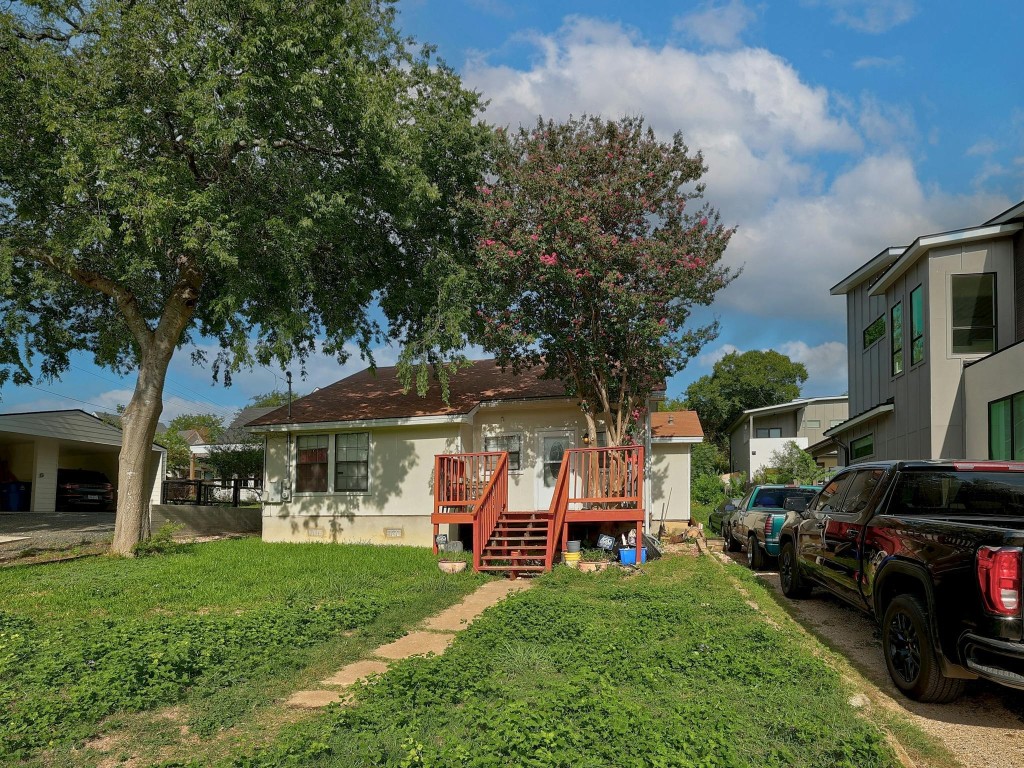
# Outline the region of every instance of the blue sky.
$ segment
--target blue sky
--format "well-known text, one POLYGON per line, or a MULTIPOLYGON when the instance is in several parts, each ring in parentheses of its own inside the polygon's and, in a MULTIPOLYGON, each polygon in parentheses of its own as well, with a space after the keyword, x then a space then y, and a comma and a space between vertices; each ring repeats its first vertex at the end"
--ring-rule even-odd
MULTIPOLYGON (((834 394, 846 391, 845 301, 828 295, 828 288, 887 245, 907 244, 919 235, 979 223, 1024 198, 1024 78, 1020 69, 1020 3, 1004 0, 975 3, 910 0, 791 0, 787 2, 611 2, 607 0, 532 2, 504 0, 400 0, 398 22, 405 33, 437 46, 439 55, 491 101, 484 119, 504 126, 586 112, 610 117, 641 113, 664 137, 681 130, 690 148, 703 151, 708 167, 706 198, 721 211, 724 223, 739 226, 725 258, 744 272, 700 318, 718 317, 721 336, 669 384, 669 395, 677 396, 727 349, 776 348, 806 363, 812 375, 804 394, 834 394)), ((110 407, 129 398, 134 381, 95 368, 81 355, 65 379, 36 389, 4 387, 0 411, 71 407, 110 407)), ((206 410, 228 415, 254 393, 274 389, 282 374, 263 369, 237 376, 231 389, 211 385, 210 372, 190 365, 187 353, 179 353, 170 371, 164 419, 183 411, 206 410)), ((329 383, 360 367, 320 358, 311 361, 302 391, 329 383)), ((392 362, 395 352, 381 349, 379 364, 392 362)))

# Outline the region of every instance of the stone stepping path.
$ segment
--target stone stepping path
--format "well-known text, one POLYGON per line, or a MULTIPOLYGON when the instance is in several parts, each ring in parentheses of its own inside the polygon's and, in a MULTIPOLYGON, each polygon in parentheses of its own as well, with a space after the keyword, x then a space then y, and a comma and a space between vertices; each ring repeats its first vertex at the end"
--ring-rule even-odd
POLYGON ((316 709, 337 703, 348 703, 350 696, 343 690, 369 676, 386 672, 392 662, 427 653, 443 654, 454 639, 456 633, 466 627, 488 608, 509 596, 529 588, 535 582, 527 579, 489 581, 460 602, 425 620, 416 631, 374 650, 369 658, 350 663, 319 683, 324 689, 298 691, 288 699, 287 705, 295 708, 316 709))

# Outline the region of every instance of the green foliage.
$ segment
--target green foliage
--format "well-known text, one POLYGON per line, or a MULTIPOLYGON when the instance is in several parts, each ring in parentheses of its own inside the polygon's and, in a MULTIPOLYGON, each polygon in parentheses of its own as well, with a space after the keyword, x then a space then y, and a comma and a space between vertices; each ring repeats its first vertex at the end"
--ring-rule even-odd
POLYGON ((746 492, 747 481, 745 473, 734 473, 729 479, 727 487, 727 494, 728 498, 740 498, 744 496, 746 492))
MULTIPOLYGON (((280 407, 288 404, 288 392, 280 390, 274 390, 269 392, 255 395, 247 402, 247 407, 280 407)), ((293 392, 292 397, 293 402, 303 395, 293 392)))
POLYGON ((0 763, 55 748, 54 764, 73 764, 71 748, 96 733, 100 723, 112 713, 138 711, 177 702, 190 705, 192 732, 210 734, 252 716, 256 707, 270 704, 266 691, 298 674, 313 661, 335 665, 356 658, 374 645, 399 637, 412 623, 453 603, 482 581, 474 574, 444 577, 426 548, 265 544, 254 538, 195 545, 184 553, 132 559, 102 557, 61 564, 0 569, 0 593, 4 594, 0 630, 0 763), (355 638, 342 634, 358 628, 355 638))
POLYGON ((515 369, 542 364, 547 375, 565 382, 568 395, 585 403, 585 414, 604 420, 610 445, 622 444, 637 422, 653 388, 684 367, 717 332, 717 323, 696 327, 689 323, 694 306, 707 306, 736 273, 720 264, 731 234, 708 204, 689 212, 686 205, 702 196, 699 180, 706 170, 700 154, 691 155, 678 133, 667 143, 658 140, 640 117, 611 121, 586 116, 559 123, 540 120, 533 128, 501 133, 494 149, 493 180, 481 186, 471 208, 483 224, 476 248, 479 277, 478 331, 483 347, 494 352, 499 364, 515 369))
POLYGON ((720 478, 716 475, 702 475, 691 479, 691 503, 703 506, 715 506, 725 498, 725 488, 720 478))
POLYGON ((814 484, 826 476, 826 470, 818 465, 811 456, 793 441, 789 441, 770 455, 767 466, 760 471, 755 479, 756 483, 783 483, 796 482, 802 484, 814 484))
POLYGON ((712 373, 696 380, 686 389, 685 400, 688 407, 697 411, 706 434, 710 440, 724 447, 729 437, 724 432, 744 410, 788 402, 800 396, 801 386, 808 376, 805 366, 773 350, 762 351, 755 350, 742 353, 730 352, 714 365, 712 373))
POLYGON ((185 440, 183 433, 189 430, 194 430, 200 433, 206 443, 217 440, 224 433, 224 426, 221 417, 211 414, 181 414, 170 421, 167 430, 156 440, 167 449, 167 467, 169 471, 182 472, 189 470, 191 459, 190 443, 185 440))
POLYGON ((694 445, 691 449, 691 477, 698 477, 712 475, 717 478, 728 470, 728 458, 713 442, 705 441, 694 445))
POLYGON ((592 562, 611 562, 616 560, 616 556, 614 552, 598 548, 593 549, 583 548, 581 551, 581 561, 592 562))
POLYGON ((184 542, 175 541, 174 536, 184 528, 184 524, 177 524, 168 522, 163 525, 148 539, 139 542, 133 549, 136 556, 160 555, 178 553, 187 551, 190 545, 184 542))
POLYGON ((711 558, 671 558, 647 564, 642 575, 631 578, 617 568, 589 578, 571 569, 559 569, 532 588, 492 608, 461 633, 443 656, 400 661, 378 680, 357 690, 357 706, 335 709, 293 728, 273 747, 233 759, 234 768, 453 766, 492 768, 503 766, 600 768, 763 766, 767 768, 877 768, 900 765, 880 731, 857 714, 839 675, 815 654, 815 642, 780 615, 772 627, 744 599, 772 600, 753 579, 748 586, 754 597, 742 597, 711 558))

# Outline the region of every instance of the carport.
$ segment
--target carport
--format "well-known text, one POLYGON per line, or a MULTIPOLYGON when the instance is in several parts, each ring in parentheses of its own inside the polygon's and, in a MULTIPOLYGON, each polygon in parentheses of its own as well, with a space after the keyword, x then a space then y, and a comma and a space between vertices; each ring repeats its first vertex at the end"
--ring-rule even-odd
MULTIPOLYGON (((0 483, 13 480, 17 488, 0 500, 0 509, 9 511, 54 512, 56 508, 57 469, 86 469, 104 473, 116 487, 118 463, 122 434, 120 430, 81 410, 56 411, 0 414, 0 483)), ((153 488, 151 500, 159 503, 160 481, 164 474, 166 452, 161 446, 153 445, 153 488)))

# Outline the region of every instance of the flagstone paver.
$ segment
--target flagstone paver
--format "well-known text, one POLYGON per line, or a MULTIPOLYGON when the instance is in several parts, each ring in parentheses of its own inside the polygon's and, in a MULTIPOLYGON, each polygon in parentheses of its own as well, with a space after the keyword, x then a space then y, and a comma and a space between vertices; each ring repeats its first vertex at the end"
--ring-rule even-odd
MULTIPOLYGON (((325 687, 345 688, 370 675, 386 672, 390 662, 428 653, 443 654, 454 639, 455 633, 466 627, 485 610, 510 595, 531 588, 533 580, 518 579, 488 582, 457 604, 425 620, 421 625, 421 629, 376 649, 369 655, 376 657, 351 663, 320 683, 325 687)), ((347 703, 350 695, 336 690, 309 690, 296 692, 286 701, 289 706, 299 708, 320 708, 335 703, 347 703)))
POLYGON ((343 687, 349 686, 362 679, 374 674, 379 674, 387 671, 389 665, 383 661, 368 659, 358 661, 347 665, 330 677, 322 681, 320 685, 343 687))

